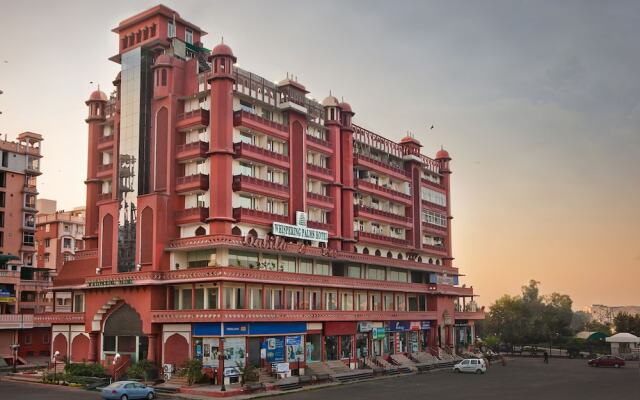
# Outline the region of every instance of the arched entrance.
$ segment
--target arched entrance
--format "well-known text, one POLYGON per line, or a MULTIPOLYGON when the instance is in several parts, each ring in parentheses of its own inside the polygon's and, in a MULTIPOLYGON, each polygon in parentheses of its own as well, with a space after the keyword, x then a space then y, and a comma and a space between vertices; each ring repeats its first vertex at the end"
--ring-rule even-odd
POLYGON ((147 358, 148 346, 148 338, 142 333, 142 322, 140 316, 132 307, 125 303, 112 312, 107 318, 104 324, 102 346, 102 360, 111 359, 116 353, 120 354, 123 358, 130 358, 132 362, 147 358))

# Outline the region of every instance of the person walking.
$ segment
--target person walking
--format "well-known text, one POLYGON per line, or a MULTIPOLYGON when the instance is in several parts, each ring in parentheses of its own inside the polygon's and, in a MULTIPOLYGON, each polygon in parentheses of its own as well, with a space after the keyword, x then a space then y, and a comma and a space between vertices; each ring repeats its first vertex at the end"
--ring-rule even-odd
POLYGON ((545 351, 543 357, 544 355, 544 363, 547 364, 549 363, 549 356, 548 352, 545 351))

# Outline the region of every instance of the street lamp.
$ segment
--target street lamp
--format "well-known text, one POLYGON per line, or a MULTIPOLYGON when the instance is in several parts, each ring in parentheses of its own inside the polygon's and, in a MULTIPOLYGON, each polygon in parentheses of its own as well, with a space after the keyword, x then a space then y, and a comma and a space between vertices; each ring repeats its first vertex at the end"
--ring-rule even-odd
POLYGON ((219 362, 219 366, 221 373, 220 372, 221 380, 221 392, 226 392, 225 380, 224 371, 224 347, 225 339, 221 337, 220 341, 219 362))
POLYGON ((57 372, 57 357, 59 356, 60 352, 57 350, 56 350, 52 358, 52 360, 54 363, 54 377, 56 377, 56 382, 58 377, 57 372))
POLYGON ((12 372, 15 373, 17 372, 17 356, 18 350, 20 347, 20 345, 16 343, 13 344, 8 347, 11 349, 13 356, 13 363, 12 372))
POLYGON ((113 381, 115 382, 117 379, 117 365, 118 361, 121 357, 122 356, 118 353, 117 352, 114 356, 113 363, 113 381))

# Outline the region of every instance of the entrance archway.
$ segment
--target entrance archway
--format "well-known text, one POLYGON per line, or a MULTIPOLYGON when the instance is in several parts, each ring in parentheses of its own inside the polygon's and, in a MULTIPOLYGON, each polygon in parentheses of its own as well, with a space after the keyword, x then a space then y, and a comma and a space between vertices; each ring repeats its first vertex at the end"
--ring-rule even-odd
POLYGON ((124 303, 110 314, 105 321, 103 331, 102 349, 103 359, 111 359, 117 352, 124 358, 129 358, 133 362, 147 358, 148 346, 148 338, 142 333, 142 321, 139 315, 134 308, 124 303))

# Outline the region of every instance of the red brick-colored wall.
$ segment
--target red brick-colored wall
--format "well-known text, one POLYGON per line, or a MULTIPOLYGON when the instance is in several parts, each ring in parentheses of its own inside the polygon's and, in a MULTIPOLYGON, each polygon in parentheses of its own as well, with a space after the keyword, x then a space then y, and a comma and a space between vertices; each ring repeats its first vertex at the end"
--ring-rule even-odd
POLYGON ((186 361, 190 358, 189 346, 186 339, 182 336, 176 333, 169 337, 165 343, 164 348, 164 364, 173 364, 179 367, 186 361))

